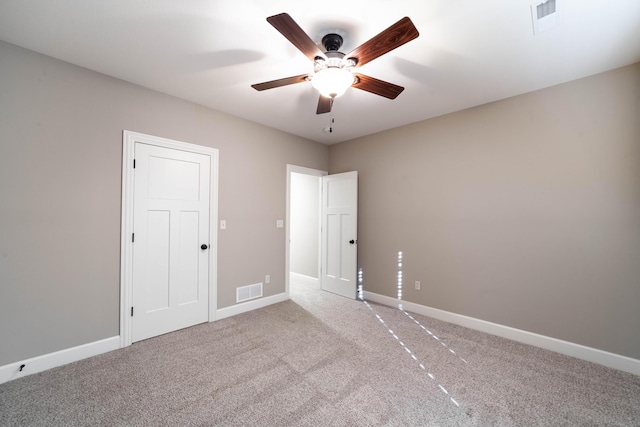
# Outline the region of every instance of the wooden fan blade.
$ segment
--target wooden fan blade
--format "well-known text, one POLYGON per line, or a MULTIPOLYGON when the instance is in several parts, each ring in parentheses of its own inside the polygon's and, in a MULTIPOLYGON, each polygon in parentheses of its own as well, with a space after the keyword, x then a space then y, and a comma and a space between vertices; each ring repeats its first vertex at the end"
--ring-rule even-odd
POLYGON ((309 74, 304 74, 302 75, 294 76, 261 83, 251 85, 255 90, 261 91, 274 88, 308 81, 309 74))
POLYGON ((358 73, 354 73, 356 80, 352 87, 391 99, 395 99, 404 89, 403 87, 358 73))
POLYGON ((333 103, 333 99, 320 95, 317 108, 316 114, 322 114, 330 112, 332 108, 333 103))
POLYGON ((326 58, 324 54, 316 44, 289 15, 285 13, 281 13, 267 18, 267 21, 296 47, 312 61, 318 56, 326 58))
POLYGON ((368 41, 364 43, 345 56, 345 58, 357 58, 357 67, 361 66, 418 37, 419 33, 413 23, 407 16, 400 20, 368 41))

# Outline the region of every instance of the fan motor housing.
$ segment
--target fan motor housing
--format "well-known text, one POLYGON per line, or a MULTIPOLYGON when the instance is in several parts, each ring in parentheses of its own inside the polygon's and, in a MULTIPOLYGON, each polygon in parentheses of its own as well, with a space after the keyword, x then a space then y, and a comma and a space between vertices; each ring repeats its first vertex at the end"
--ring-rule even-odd
POLYGON ((327 52, 331 52, 339 50, 343 43, 343 39, 340 35, 333 33, 325 35, 322 39, 322 44, 327 52))

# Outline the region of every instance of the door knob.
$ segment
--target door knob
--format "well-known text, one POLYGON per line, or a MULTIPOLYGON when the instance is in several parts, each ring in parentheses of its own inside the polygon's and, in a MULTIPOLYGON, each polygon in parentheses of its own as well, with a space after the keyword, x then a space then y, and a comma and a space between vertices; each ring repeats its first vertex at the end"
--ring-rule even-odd
POLYGON ((204 250, 208 249, 208 245, 206 244, 202 244, 201 247, 202 250, 204 250))
POLYGON ((353 240, 351 240, 348 242, 352 245, 355 244, 355 240, 351 239, 353 240))

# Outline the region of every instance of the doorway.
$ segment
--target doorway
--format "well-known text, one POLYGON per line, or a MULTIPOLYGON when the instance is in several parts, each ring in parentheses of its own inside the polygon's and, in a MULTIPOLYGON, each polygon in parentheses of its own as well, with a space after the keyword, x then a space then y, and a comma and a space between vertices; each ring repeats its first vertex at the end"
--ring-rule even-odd
POLYGON ((123 131, 123 183, 121 257, 121 348, 136 341, 216 319, 217 238, 218 150, 153 136, 123 131))
POLYGON ((327 175, 327 172, 293 165, 287 165, 287 225, 286 232, 287 236, 286 255, 286 295, 290 294, 290 284, 292 280, 308 286, 320 287, 320 247, 321 177, 327 175))
POLYGON ((286 294, 290 297, 290 286, 292 279, 306 286, 314 286, 352 299, 356 299, 357 239, 357 199, 358 175, 356 171, 330 175, 326 172, 287 164, 287 216, 286 239, 286 294))

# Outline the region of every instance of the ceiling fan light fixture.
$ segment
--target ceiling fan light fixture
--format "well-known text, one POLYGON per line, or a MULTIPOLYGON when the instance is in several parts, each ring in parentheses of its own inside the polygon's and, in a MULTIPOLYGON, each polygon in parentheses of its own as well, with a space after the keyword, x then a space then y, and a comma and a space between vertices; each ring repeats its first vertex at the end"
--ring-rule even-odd
POLYGON ((255 89, 260 91, 303 82, 311 82, 313 87, 320 92, 316 114, 322 114, 331 112, 334 99, 344 93, 350 86, 377 95, 394 100, 405 88, 358 73, 352 73, 355 69, 403 45, 420 35, 408 16, 403 18, 353 50, 346 55, 338 50, 342 47, 343 37, 336 33, 326 34, 322 39, 323 52, 318 44, 306 34, 302 28, 285 12, 267 18, 268 22, 288 40, 314 64, 314 72, 251 85, 255 89))
POLYGON ((316 72, 311 80, 312 86, 317 90, 325 97, 334 98, 338 97, 345 93, 348 88, 354 83, 354 76, 350 71, 344 68, 334 67, 329 67, 316 72))

